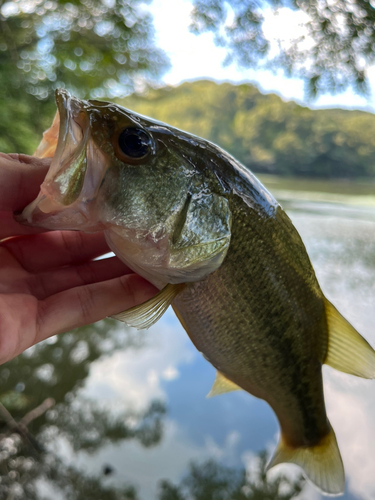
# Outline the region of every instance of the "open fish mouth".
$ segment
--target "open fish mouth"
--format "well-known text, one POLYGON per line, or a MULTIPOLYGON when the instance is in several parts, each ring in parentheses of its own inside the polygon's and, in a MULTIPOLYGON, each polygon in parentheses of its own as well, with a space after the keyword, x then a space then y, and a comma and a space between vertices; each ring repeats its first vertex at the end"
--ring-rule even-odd
POLYGON ((87 110, 87 103, 73 97, 63 89, 57 89, 55 95, 58 110, 50 128, 43 135, 43 139, 33 155, 41 158, 52 157, 50 168, 42 185, 38 197, 15 219, 24 224, 44 227, 48 229, 80 229, 87 219, 84 206, 81 202, 87 197, 89 189, 85 185, 88 161, 87 155, 90 131, 90 119, 87 110), (76 214, 72 219, 72 210, 76 214))

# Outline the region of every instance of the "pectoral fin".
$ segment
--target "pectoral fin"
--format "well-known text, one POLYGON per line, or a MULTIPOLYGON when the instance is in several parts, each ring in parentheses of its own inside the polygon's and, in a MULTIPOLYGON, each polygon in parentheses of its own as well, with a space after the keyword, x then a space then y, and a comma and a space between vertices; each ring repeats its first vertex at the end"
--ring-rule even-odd
POLYGON ((132 327, 139 329, 147 329, 159 320, 163 315, 176 297, 183 289, 187 285, 183 284, 168 284, 157 294, 146 302, 115 315, 111 316, 113 318, 123 322, 132 327))
POLYGON ((287 462, 296 464, 302 468, 307 478, 319 489, 325 494, 332 495, 339 495, 344 492, 345 484, 345 477, 344 470, 334 431, 330 427, 330 432, 322 438, 320 442, 313 446, 306 446, 294 448, 288 446, 282 436, 273 457, 267 467, 267 470, 281 463, 287 462))
POLYGON ((217 370, 215 380, 213 385, 210 391, 206 397, 209 398, 218 395, 233 391, 241 390, 241 388, 233 382, 228 379, 221 373, 217 370))
POLYGON ((328 328, 328 347, 327 356, 324 363, 340 371, 361 377, 370 379, 375 378, 375 351, 371 346, 341 315, 333 305, 325 298, 325 305, 328 328))

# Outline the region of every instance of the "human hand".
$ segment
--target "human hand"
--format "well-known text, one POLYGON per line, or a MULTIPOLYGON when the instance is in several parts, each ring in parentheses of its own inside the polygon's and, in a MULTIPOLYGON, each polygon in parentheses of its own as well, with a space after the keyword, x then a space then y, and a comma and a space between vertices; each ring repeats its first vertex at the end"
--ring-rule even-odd
POLYGON ((50 159, 43 160, 24 155, 7 155, 0 152, 0 364, 13 358, 31 346, 53 335, 94 322, 127 309, 151 298, 157 291, 152 285, 134 273, 116 257, 96 261, 92 260, 110 251, 105 241, 103 233, 88 234, 70 231, 43 232, 39 229, 23 226, 14 220, 12 212, 21 210, 36 197, 49 165, 50 159))

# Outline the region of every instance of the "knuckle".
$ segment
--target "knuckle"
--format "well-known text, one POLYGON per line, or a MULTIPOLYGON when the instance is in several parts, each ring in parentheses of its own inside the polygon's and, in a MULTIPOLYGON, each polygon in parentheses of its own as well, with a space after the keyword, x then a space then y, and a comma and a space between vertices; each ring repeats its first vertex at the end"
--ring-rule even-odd
POLYGON ((20 263, 25 259, 25 255, 22 246, 18 244, 17 237, 16 239, 8 239, 4 241, 0 242, 0 262, 2 267, 20 267, 20 263))
POLYGON ((77 296, 82 314, 82 318, 84 322, 88 323, 92 322, 93 313, 96 309, 96 304, 95 295, 92 286, 86 286, 77 289, 77 296))
POLYGON ((61 234, 62 241, 65 248, 70 258, 71 262, 73 262, 80 259, 84 253, 85 246, 85 242, 84 233, 78 232, 67 232, 63 231, 61 234))
POLYGON ((45 279, 45 276, 41 275, 32 275, 27 278, 25 283, 28 289, 37 299, 42 300, 49 295, 49 286, 50 280, 45 279))
POLYGON ((40 341, 43 337, 43 333, 45 321, 47 315, 46 313, 48 308, 47 307, 47 303, 43 300, 38 300, 36 313, 35 326, 35 336, 34 340, 33 345, 40 341))
POLYGON ((91 264, 89 263, 90 264, 85 264, 80 266, 76 266, 76 271, 82 284, 90 283, 94 283, 96 280, 96 276, 93 268, 91 264))
POLYGON ((130 307, 137 304, 136 298, 136 294, 134 286, 132 286, 132 282, 131 275, 120 276, 120 283, 124 293, 124 297, 126 297, 130 307))

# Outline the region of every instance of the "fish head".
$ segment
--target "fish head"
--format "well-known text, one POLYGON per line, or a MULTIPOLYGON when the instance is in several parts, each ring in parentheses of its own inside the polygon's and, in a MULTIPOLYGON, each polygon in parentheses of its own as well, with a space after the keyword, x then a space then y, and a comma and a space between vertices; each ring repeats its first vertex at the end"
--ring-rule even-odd
POLYGON ((229 246, 231 217, 226 193, 210 166, 204 141, 174 128, 142 116, 112 103, 77 99, 64 90, 56 90, 58 112, 52 127, 46 132, 35 156, 53 156, 50 168, 35 200, 25 208, 19 220, 30 225, 59 230, 104 231, 109 245, 117 255, 134 270, 153 282, 159 281, 175 283, 200 279, 220 265, 229 246))
POLYGON ((86 101, 75 98, 63 89, 57 89, 56 94, 57 112, 51 128, 45 132, 43 138, 34 155, 40 157, 52 157, 51 166, 41 187, 39 195, 24 211, 20 221, 49 229, 75 229, 79 230, 96 229, 95 219, 101 218, 97 212, 98 202, 114 207, 116 213, 120 211, 124 224, 146 229, 156 224, 163 206, 166 214, 163 192, 156 196, 158 185, 169 181, 169 200, 173 195, 170 174, 164 166, 175 167, 177 158, 173 158, 172 150, 165 148, 165 141, 155 138, 151 130, 154 124, 134 113, 114 104, 98 101, 86 101), (151 203, 146 201, 153 193, 154 197, 151 203))

